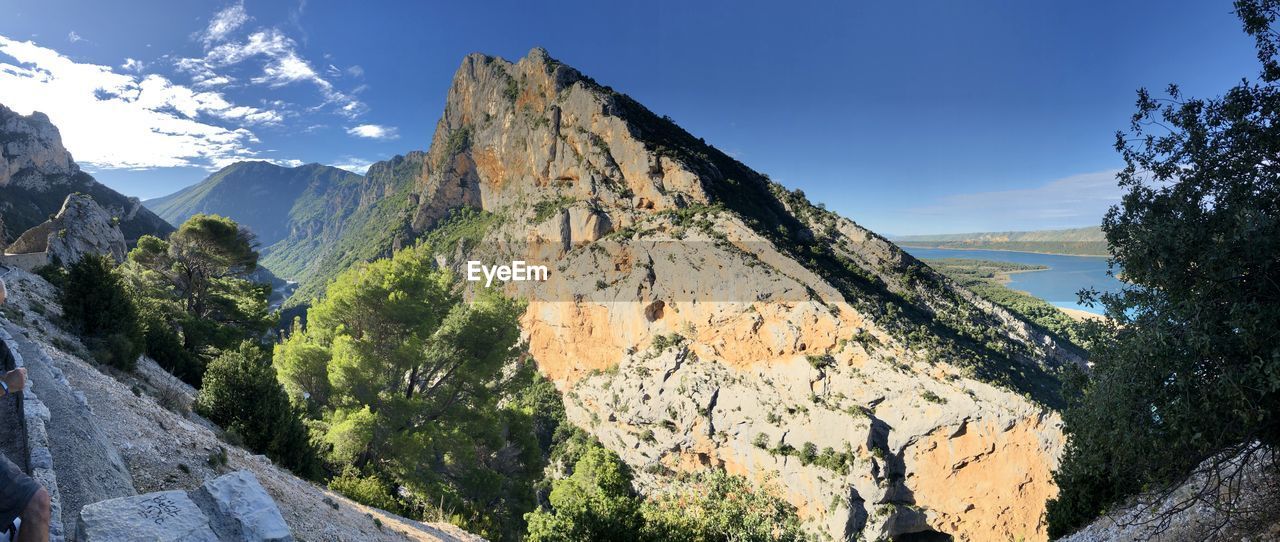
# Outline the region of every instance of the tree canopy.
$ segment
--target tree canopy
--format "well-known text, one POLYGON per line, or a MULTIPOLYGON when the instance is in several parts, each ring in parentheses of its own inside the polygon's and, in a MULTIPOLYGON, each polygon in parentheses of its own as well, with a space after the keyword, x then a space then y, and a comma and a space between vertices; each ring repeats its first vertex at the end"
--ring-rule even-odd
MULTIPOLYGON (((1105 305, 1111 322, 1098 331, 1091 354, 1096 367, 1063 417, 1070 441, 1056 477, 1061 493, 1049 506, 1050 534, 1066 534, 1128 497, 1144 491, 1170 487, 1208 459, 1227 458, 1260 445, 1280 446, 1280 227, 1280 93, 1275 22, 1280 1, 1244 0, 1235 3, 1246 31, 1257 39, 1262 71, 1258 82, 1243 81, 1216 99, 1189 98, 1172 84, 1162 98, 1141 89, 1129 129, 1117 134, 1116 147, 1127 164, 1117 177, 1125 192, 1121 203, 1109 210, 1102 225, 1118 267, 1130 285, 1118 294, 1085 296, 1105 305)), ((1224 505, 1217 496, 1202 493, 1183 498, 1181 506, 1224 505)))
POLYGON ((225 350, 236 349, 242 340, 260 338, 272 325, 266 305, 271 286, 254 281, 251 275, 256 269, 257 255, 252 234, 227 217, 199 214, 190 218, 166 239, 143 235, 128 256, 123 272, 146 329, 148 355, 186 381, 198 387, 206 364, 225 350))
POLYGON ((422 517, 435 514, 492 538, 515 536, 523 527, 522 514, 534 507, 533 483, 541 474, 543 460, 530 415, 508 404, 520 384, 518 303, 484 291, 468 302, 455 290, 451 274, 436 268, 431 258, 407 249, 387 259, 359 265, 339 275, 309 312, 306 330, 299 329, 275 348, 274 358, 284 385, 319 420, 329 460, 342 474, 333 485, 355 497, 385 503, 387 497, 399 503, 396 507, 422 517))

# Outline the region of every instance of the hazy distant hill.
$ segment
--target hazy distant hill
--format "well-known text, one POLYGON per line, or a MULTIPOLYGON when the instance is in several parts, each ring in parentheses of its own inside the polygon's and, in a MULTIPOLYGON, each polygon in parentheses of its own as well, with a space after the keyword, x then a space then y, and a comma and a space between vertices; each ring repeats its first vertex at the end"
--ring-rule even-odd
POLYGON ((229 217, 249 227, 258 237, 264 248, 289 236, 307 216, 314 202, 330 200, 332 191, 359 184, 363 176, 330 166, 311 164, 290 168, 263 161, 247 161, 230 164, 200 182, 170 195, 145 201, 145 205, 173 225, 179 225, 195 214, 210 213, 229 217))
POLYGON ((1096 226, 1069 229, 1011 232, 988 232, 953 234, 900 236, 893 239, 898 244, 911 247, 965 249, 987 249, 1062 254, 1104 256, 1108 255, 1106 240, 1100 228, 1096 226))

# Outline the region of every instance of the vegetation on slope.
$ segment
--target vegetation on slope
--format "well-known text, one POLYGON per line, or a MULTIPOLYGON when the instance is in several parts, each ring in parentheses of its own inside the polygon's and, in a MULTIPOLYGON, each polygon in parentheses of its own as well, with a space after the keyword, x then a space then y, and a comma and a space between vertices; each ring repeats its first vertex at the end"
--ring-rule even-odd
MULTIPOLYGON (((1242 81, 1218 99, 1187 98, 1173 85, 1161 100, 1142 89, 1129 131, 1118 133, 1116 147, 1127 164, 1118 177, 1126 195, 1106 216, 1102 226, 1130 285, 1120 293, 1099 296, 1111 320, 1092 348, 1095 369, 1063 415, 1069 441, 1056 478, 1061 494, 1048 505, 1049 531, 1054 537, 1069 533, 1137 493, 1171 487, 1209 458, 1220 458, 1208 491, 1175 496, 1165 514, 1188 507, 1225 507, 1232 521, 1242 519, 1231 508, 1243 469, 1224 469, 1221 461, 1255 445, 1280 446, 1280 287, 1280 165, 1273 158, 1280 153, 1280 42, 1275 25, 1280 9, 1276 0, 1240 0, 1235 5, 1247 32, 1256 38, 1262 70, 1259 82, 1242 81)), ((1274 475, 1280 470, 1272 454, 1264 468, 1274 475)), ((1275 522, 1275 506, 1263 511, 1275 522)), ((1161 516, 1144 519, 1158 526, 1161 516)))
POLYGON ((684 130, 667 117, 660 117, 626 95, 584 77, 584 82, 611 98, 636 135, 653 152, 680 162, 704 179, 704 185, 715 204, 705 211, 725 210, 735 214, 783 252, 821 276, 861 310, 929 361, 946 361, 970 371, 975 378, 1009 388, 1048 405, 1062 406, 1058 367, 1024 364, 1014 359, 1028 348, 1000 332, 1000 323, 945 286, 941 276, 903 253, 903 268, 869 270, 839 250, 835 229, 839 216, 809 201, 801 191, 790 191, 684 130), (880 276, 889 276, 890 284, 880 276))
POLYGON ((932 267, 971 291, 986 299, 1003 307, 1044 328, 1056 336, 1078 345, 1084 345, 1086 337, 1084 327, 1055 306, 1037 297, 1004 286, 1009 273, 1042 270, 1045 266, 983 260, 950 258, 924 260, 932 267))
POLYGON ((246 161, 228 165, 198 183, 166 196, 146 201, 146 206, 172 224, 180 224, 198 213, 216 214, 230 218, 253 231, 263 246, 269 246, 287 237, 292 229, 311 222, 314 207, 323 207, 326 200, 345 187, 358 186, 362 176, 334 167, 312 164, 289 168, 262 161, 246 161))
POLYGON ((61 290, 60 297, 67 323, 83 340, 99 362, 126 371, 133 370, 138 356, 144 351, 164 367, 200 390, 194 407, 202 415, 226 429, 228 437, 309 479, 321 476, 319 456, 297 409, 291 404, 272 367, 263 342, 269 320, 266 310, 267 287, 249 281, 257 257, 249 235, 230 219, 197 214, 166 239, 144 236, 120 268, 106 256, 87 256, 63 272, 51 266, 39 272, 61 290))
POLYGON ((904 236, 895 239, 900 245, 915 247, 953 249, 981 249, 1089 256, 1108 256, 1107 243, 1100 228, 1096 226, 1070 229, 1014 232, 991 232, 956 234, 904 236))
POLYGON ((290 307, 304 305, 318 297, 328 282, 354 264, 388 256, 401 244, 409 240, 408 226, 414 206, 409 196, 421 171, 425 154, 411 153, 372 165, 363 184, 347 187, 334 193, 302 197, 293 209, 293 220, 300 226, 285 239, 265 249, 262 264, 277 275, 298 282, 298 289, 285 305, 290 307))

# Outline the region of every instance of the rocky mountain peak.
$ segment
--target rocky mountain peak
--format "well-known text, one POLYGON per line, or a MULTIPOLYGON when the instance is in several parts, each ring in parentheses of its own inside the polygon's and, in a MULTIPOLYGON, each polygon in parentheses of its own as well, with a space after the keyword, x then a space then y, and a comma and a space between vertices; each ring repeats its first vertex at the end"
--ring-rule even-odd
POLYGON ((1062 439, 1059 417, 1044 405, 1058 403, 1057 369, 1084 363, 1081 351, 951 282, 886 239, 768 179, 630 98, 535 50, 516 63, 480 54, 466 56, 456 73, 429 152, 372 167, 367 183, 399 175, 410 178, 408 235, 434 236, 453 227, 454 211, 468 206, 491 218, 471 242, 434 248, 436 260, 462 274, 462 262, 526 260, 554 268, 547 282, 505 284, 508 293, 530 301, 521 324, 538 367, 565 391, 567 415, 630 463, 645 488, 662 488, 662 473, 717 466, 733 472, 772 473, 780 478, 789 498, 812 528, 838 538, 892 538, 911 533, 1042 535, 1040 521, 1062 439), (975 493, 986 495, 983 507, 964 500, 975 493))
POLYGON ((38 112, 23 116, 0 104, 0 186, 5 186, 16 180, 20 182, 24 179, 38 184, 45 175, 70 175, 80 171, 63 145, 59 131, 44 113, 38 112))

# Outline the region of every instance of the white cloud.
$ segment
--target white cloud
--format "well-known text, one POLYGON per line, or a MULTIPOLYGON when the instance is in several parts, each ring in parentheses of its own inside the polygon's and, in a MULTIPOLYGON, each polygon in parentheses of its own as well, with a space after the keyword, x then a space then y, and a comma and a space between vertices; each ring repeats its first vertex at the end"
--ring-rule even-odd
POLYGON ((273 163, 280 166, 285 167, 292 168, 304 165, 305 163, 304 161, 297 159, 266 159, 266 161, 273 163))
MULTIPOLYGON (((296 83, 309 83, 315 85, 325 99, 324 105, 335 104, 339 113, 350 118, 355 118, 367 110, 366 106, 353 96, 338 90, 307 61, 298 54, 296 42, 278 29, 273 28, 253 31, 243 40, 228 40, 213 46, 211 41, 206 41, 205 55, 201 58, 182 58, 175 61, 178 68, 192 75, 194 85, 201 88, 209 88, 224 85, 234 81, 219 71, 258 58, 263 61, 261 74, 251 78, 250 83, 276 88, 296 83)), ((223 34, 220 38, 225 40, 227 36, 223 34)))
POLYGON ((137 72, 141 72, 145 67, 144 63, 136 59, 130 58, 126 58, 125 62, 121 64, 120 68, 126 71, 137 72))
POLYGON ((364 175, 373 162, 357 158, 347 157, 337 163, 331 164, 334 167, 346 170, 357 174, 364 175))
POLYGON ((389 140, 398 138, 398 132, 397 128, 372 124, 362 124, 347 129, 347 134, 358 137, 372 139, 389 140))
POLYGON ((0 36, 0 102, 21 113, 40 111, 48 114, 61 131, 65 145, 80 162, 103 169, 194 166, 203 167, 254 156, 248 145, 256 141, 254 134, 242 126, 278 123, 283 117, 274 111, 230 103, 220 93, 196 91, 173 83, 159 75, 137 76, 114 71, 111 67, 73 61, 54 50, 0 36), (211 121, 228 121, 239 127, 227 128, 211 121), (4 63, 6 57, 14 59, 15 64, 4 63))
POLYGON ((70 31, 67 36, 68 41, 74 43, 85 40, 79 34, 74 31, 70 31))
MULTIPOLYGON (((1119 202, 1123 192, 1115 180, 1116 169, 1064 177, 1032 188, 947 195, 934 198, 934 203, 910 209, 911 214, 928 217, 928 221, 950 231, 991 231, 1030 230, 1098 224, 1109 207, 1119 202)), ((938 233, 931 231, 919 233, 938 233)))
POLYGON ((200 40, 207 46, 224 40, 229 34, 242 26, 249 18, 242 1, 220 11, 214 15, 205 31, 200 34, 200 40))
POLYGON ((350 75, 354 77, 363 77, 364 73, 364 69, 359 65, 352 65, 345 70, 350 75))

